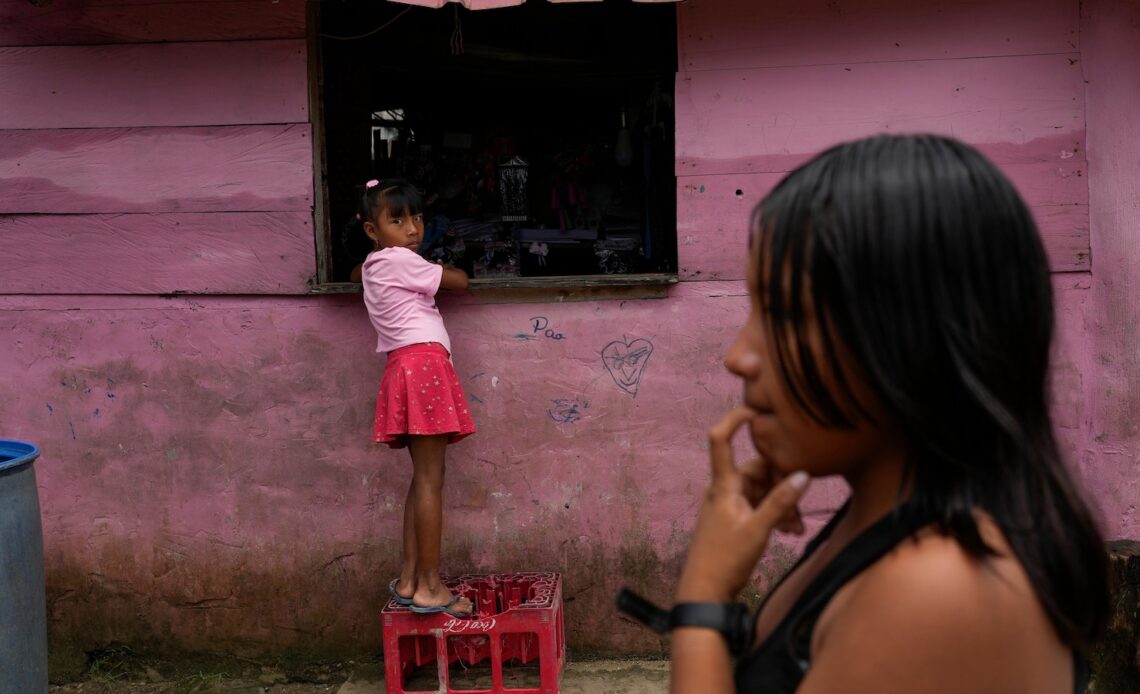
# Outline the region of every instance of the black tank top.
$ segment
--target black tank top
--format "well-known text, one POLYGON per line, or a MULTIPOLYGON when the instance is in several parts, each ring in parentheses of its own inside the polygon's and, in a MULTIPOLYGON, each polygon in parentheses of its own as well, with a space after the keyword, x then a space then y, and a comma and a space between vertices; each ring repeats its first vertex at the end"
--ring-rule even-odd
MULTIPOLYGON (((881 519, 861 533, 836 555, 808 585, 785 616, 764 641, 737 662, 735 674, 735 685, 737 693, 760 694, 791 694, 796 690, 810 666, 810 646, 815 623, 832 598, 846 583, 897 545, 931 522, 930 518, 905 505, 881 519)), ((822 530, 810 541, 801 557, 767 595, 771 596, 787 576, 794 572, 828 537, 847 510, 846 503, 822 530)), ((1085 661, 1074 652, 1074 692, 1084 692, 1087 677, 1085 661)))

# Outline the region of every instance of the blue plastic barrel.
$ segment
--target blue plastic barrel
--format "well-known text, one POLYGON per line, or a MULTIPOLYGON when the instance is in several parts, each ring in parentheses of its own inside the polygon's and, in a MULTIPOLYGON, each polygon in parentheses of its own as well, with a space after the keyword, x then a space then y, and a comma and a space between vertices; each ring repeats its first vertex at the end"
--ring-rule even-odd
POLYGON ((39 694, 48 692, 46 613, 42 535, 39 502, 33 463, 40 453, 34 445, 16 441, 0 440, 0 694, 39 694))

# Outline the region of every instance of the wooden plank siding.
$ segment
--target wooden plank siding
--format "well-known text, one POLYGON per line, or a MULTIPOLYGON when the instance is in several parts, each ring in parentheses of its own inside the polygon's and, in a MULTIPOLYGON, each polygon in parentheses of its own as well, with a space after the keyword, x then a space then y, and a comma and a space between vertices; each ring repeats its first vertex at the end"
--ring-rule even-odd
POLYGON ((26 0, 0 0, 0 46, 35 46, 243 40, 285 38, 301 39, 305 37, 305 0, 54 0, 39 7, 26 0))
POLYGON ((893 0, 772 0, 763 2, 744 0, 692 0, 679 8, 680 68, 685 71, 787 66, 826 65, 954 58, 1069 53, 1079 50, 1079 3, 1073 0, 924 0, 920 2, 893 0))
POLYGON ((1028 202, 1039 224, 1054 271, 1086 271, 1090 268, 1085 147, 1084 81, 1077 48, 1078 6, 1073 0, 1032 3, 1016 0, 993 4, 943 0, 927 5, 896 0, 777 2, 724 1, 716 3, 694 2, 679 6, 682 72, 676 77, 679 275, 687 280, 740 279, 746 270, 739 252, 752 206, 788 171, 834 143, 879 132, 931 132, 954 135, 978 147, 1009 175, 1028 202), (974 31, 951 31, 969 25, 974 31))
POLYGON ((283 40, 92 46, 25 47, 0 49, 0 81, 6 97, 0 104, 0 129, 27 128, 86 128, 140 126, 185 126, 307 122, 308 102, 306 79, 306 47, 304 39, 283 40))
POLYGON ((117 213, 273 211, 310 210, 312 203, 311 138, 308 124, 217 127, 47 130, 0 130, 0 209, 15 214, 113 214, 117 213))
MULTIPOLYGON (((745 270, 745 261, 742 255, 751 211, 758 200, 768 193, 783 177, 782 173, 701 175, 682 177, 678 189, 678 206, 687 212, 678 220, 678 245, 681 261, 680 276, 692 280, 741 279, 745 270)), ((1054 271, 1083 271, 1089 269, 1088 191, 1082 164, 1027 164, 1007 165, 1003 168, 1023 194, 1038 224, 1054 271)))
POLYGON ((979 147, 999 164, 1059 161, 1084 150, 1083 80, 1077 55, 1056 55, 781 68, 705 71, 685 74, 677 83, 677 103, 685 121, 677 136, 677 168, 680 175, 716 173, 788 171, 815 153, 843 139, 876 132, 933 132, 952 134, 979 147))
POLYGON ((191 279, 198 291, 209 293, 287 293, 307 284, 313 273, 313 239, 312 218, 308 211, 277 212, 55 215, 0 215, 0 238, 5 239, 5 262, 0 265, 0 286, 13 293, 106 294, 162 294, 183 292, 191 279), (130 259, 130 273, 120 272, 124 259, 130 259))
POLYGON ((305 293, 316 270, 312 212, 314 179, 304 2, 239 0, 153 2, 146 0, 59 0, 42 9, 25 1, 0 0, 0 83, 6 90, 0 102, 0 254, 10 262, 0 274, 0 293, 127 294, 206 293, 244 294, 305 293))

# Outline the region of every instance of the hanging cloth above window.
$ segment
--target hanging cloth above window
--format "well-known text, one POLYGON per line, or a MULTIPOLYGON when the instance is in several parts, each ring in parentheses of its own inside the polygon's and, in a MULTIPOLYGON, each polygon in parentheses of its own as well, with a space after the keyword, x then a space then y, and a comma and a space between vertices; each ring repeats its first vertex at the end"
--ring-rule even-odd
MULTIPOLYGON (((527 0, 389 0, 397 3, 434 8, 441 8, 448 4, 454 3, 459 4, 470 10, 482 10, 516 6, 524 4, 527 0)), ((587 2, 599 2, 603 0, 545 0, 554 3, 587 2)), ((634 2, 654 3, 667 2, 677 2, 681 0, 634 0, 634 2)))

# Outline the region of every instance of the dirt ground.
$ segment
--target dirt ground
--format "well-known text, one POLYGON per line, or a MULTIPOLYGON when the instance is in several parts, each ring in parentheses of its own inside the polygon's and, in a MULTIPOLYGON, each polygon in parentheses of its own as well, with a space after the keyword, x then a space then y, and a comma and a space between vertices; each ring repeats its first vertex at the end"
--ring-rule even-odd
MULTIPOLYGON (((383 663, 378 662, 351 662, 309 667, 290 674, 285 669, 256 665, 218 670, 216 664, 140 663, 110 659, 94 661, 82 681, 50 687, 50 694, 371 694, 385 694, 383 663)), ((562 675, 560 691, 564 694, 657 694, 668 690, 668 663, 664 661, 640 660, 591 660, 568 663, 562 675)), ((483 668, 455 669, 450 674, 453 688, 474 689, 490 686, 490 672, 483 668)), ((506 671, 507 686, 523 687, 538 686, 537 668, 522 665, 506 671)), ((421 670, 413 674, 404 685, 407 691, 439 691, 435 672, 421 670)))

